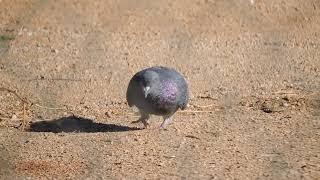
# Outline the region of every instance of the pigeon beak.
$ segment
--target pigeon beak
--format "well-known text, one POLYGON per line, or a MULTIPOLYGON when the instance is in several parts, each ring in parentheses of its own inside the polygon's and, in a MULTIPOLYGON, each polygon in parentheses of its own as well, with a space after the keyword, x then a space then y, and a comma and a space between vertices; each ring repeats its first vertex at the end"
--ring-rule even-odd
POLYGON ((143 88, 145 96, 146 99, 147 97, 147 96, 149 93, 150 88, 151 87, 147 86, 143 88))

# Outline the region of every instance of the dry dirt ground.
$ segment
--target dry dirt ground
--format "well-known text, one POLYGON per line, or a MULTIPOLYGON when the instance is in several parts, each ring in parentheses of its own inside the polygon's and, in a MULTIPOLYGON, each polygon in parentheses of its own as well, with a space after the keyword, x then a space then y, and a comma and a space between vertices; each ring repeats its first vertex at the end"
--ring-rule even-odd
POLYGON ((0 0, 0 179, 287 179, 320 179, 320 0, 301 1, 297 0, 165 0, 161 1, 131 0, 86 1, 82 0, 0 0), (175 68, 185 76, 189 84, 191 95, 190 107, 185 111, 176 113, 173 123, 164 132, 158 129, 162 120, 158 117, 152 117, 151 129, 142 130, 142 124, 130 124, 138 118, 135 110, 128 107, 125 100, 125 93, 129 79, 137 70, 154 65, 163 65, 175 68))

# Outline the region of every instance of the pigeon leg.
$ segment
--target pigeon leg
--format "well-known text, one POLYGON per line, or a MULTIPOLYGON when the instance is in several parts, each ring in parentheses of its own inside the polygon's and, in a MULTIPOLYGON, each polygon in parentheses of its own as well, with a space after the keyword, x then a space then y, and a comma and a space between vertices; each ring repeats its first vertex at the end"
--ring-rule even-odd
POLYGON ((138 120, 130 122, 133 123, 137 123, 142 122, 143 123, 145 128, 147 128, 149 125, 149 121, 148 123, 149 117, 149 115, 145 114, 141 114, 141 116, 138 120))
POLYGON ((164 118, 163 116, 164 120, 160 127, 160 129, 165 129, 167 125, 171 123, 172 119, 172 116, 164 116, 164 118))
POLYGON ((147 129, 150 125, 148 121, 148 119, 145 119, 141 120, 144 125, 144 128, 147 129))

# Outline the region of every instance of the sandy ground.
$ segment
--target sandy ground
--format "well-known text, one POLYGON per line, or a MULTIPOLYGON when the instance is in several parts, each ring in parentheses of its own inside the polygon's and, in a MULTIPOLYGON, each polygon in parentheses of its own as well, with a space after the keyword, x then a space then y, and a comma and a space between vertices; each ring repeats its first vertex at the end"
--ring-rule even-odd
POLYGON ((320 0, 301 1, 297 0, 282 1, 274 0, 170 0, 166 1, 130 0, 87 1, 81 0, 0 0, 0 179, 278 179, 320 179, 320 0), (128 107, 124 98, 128 82, 136 71, 154 65, 162 65, 175 68, 185 76, 189 84, 191 95, 190 107, 185 112, 177 112, 172 123, 167 130, 159 131, 160 117, 152 117, 151 129, 142 130, 142 124, 131 124, 137 117, 135 110, 128 107), (24 129, 23 118, 28 122, 24 129), (22 99, 18 97, 8 89, 16 92, 22 99))

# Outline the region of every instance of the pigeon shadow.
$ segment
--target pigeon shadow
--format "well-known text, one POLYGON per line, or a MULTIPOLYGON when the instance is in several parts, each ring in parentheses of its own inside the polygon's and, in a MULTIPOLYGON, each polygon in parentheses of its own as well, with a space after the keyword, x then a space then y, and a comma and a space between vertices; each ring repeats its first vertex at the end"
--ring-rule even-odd
POLYGON ((142 130, 139 128, 131 127, 118 125, 114 124, 109 124, 97 123, 93 122, 93 120, 81 117, 71 116, 67 116, 69 117, 63 117, 61 118, 48 121, 43 121, 35 122, 31 124, 28 130, 30 132, 51 132, 55 133, 68 132, 73 132, 77 133, 84 132, 92 133, 97 132, 120 132, 129 131, 142 130))

